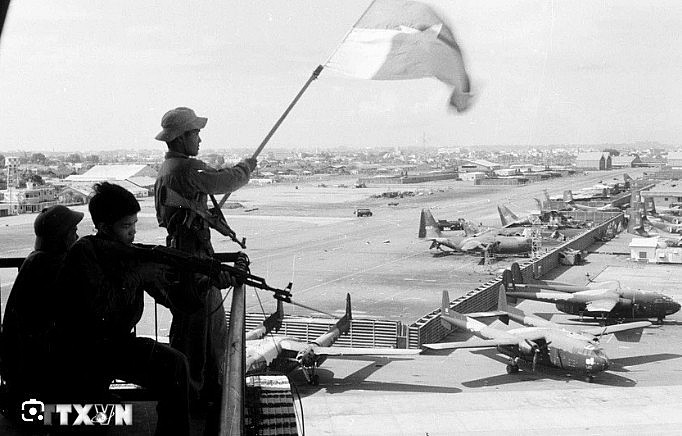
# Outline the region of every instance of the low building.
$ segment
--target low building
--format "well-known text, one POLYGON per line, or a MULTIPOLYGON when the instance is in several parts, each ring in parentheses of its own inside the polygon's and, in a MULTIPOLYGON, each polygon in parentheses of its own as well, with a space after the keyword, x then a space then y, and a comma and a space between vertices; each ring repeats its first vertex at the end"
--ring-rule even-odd
POLYGON ((31 182, 27 182, 26 188, 9 188, 2 191, 4 203, 8 204, 9 214, 34 213, 40 212, 45 208, 58 204, 58 200, 55 187, 51 185, 36 185, 31 182))
POLYGON ((629 247, 631 251, 631 260, 639 261, 640 262, 655 263, 656 255, 656 250, 659 244, 658 238, 640 238, 634 237, 629 244, 629 247))
POLYGON ((65 205, 74 205, 85 204, 89 203, 89 200, 93 194, 91 188, 74 186, 69 186, 61 190, 58 195, 59 203, 65 205))
POLYGON ((641 196, 644 201, 648 199, 653 202, 655 208, 660 209, 670 209, 673 203, 682 203, 682 183, 678 182, 661 182, 649 190, 641 191, 641 196))
POLYGON ((611 162, 612 168, 626 168, 637 167, 641 166, 642 160, 636 155, 628 155, 622 156, 611 156, 611 162))
POLYGON ((675 168, 682 168, 682 152, 669 152, 667 158, 667 166, 668 166, 674 169, 675 168))
POLYGON ((491 173, 494 171, 502 168, 502 166, 498 164, 484 160, 480 159, 476 160, 463 160, 458 167, 458 173, 473 172, 480 172, 491 173))
POLYGON ((153 195, 153 189, 155 180, 158 172, 148 165, 96 165, 83 174, 69 176, 64 180, 69 186, 79 190, 83 190, 90 192, 93 185, 100 182, 110 182, 122 186, 133 193, 138 198, 153 195))
POLYGON ((575 166, 579 168, 590 170, 608 170, 612 168, 612 159, 609 153, 605 152, 585 152, 581 153, 577 156, 575 166))
POLYGON ((499 169, 494 171, 494 174, 501 177, 505 177, 514 176, 520 174, 521 172, 519 169, 515 168, 502 168, 504 169, 499 169))
POLYGON ((487 176, 485 172, 465 172, 459 174, 459 178, 462 180, 469 181, 475 181, 481 179, 485 179, 487 176))
POLYGON ((652 238, 633 238, 629 245, 631 252, 631 259, 639 262, 654 263, 671 263, 675 264, 682 263, 682 247, 669 247, 664 243, 659 241, 658 237, 652 238))

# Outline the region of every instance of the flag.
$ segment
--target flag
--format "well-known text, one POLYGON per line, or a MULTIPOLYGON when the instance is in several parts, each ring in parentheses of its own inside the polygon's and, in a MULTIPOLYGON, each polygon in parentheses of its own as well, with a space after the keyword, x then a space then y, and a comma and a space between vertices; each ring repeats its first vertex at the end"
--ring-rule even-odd
POLYGON ((420 2, 405 0, 375 0, 351 30, 327 62, 325 68, 356 78, 379 80, 398 80, 434 77, 454 88, 449 103, 459 112, 466 110, 471 96, 469 80, 460 49, 447 25, 430 7, 420 2))

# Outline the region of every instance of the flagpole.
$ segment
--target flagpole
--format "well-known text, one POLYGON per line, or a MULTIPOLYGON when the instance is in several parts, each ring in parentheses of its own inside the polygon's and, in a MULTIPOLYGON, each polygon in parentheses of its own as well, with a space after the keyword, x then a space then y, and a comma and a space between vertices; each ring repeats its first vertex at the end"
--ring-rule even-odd
POLYGON ((284 120, 294 106, 312 82, 314 80, 318 78, 324 67, 335 53, 348 36, 352 30, 357 24, 367 13, 376 0, 372 0, 362 14, 349 29, 333 51, 331 53, 325 62, 317 67, 313 72, 302 88, 283 113, 258 147, 252 156, 253 160, 257 157, 284 120))
POLYGON ((355 22, 348 30, 332 52, 327 59, 324 64, 326 65, 341 45, 356 26, 365 16, 369 10, 376 1, 377 0, 372 0, 361 15, 355 22))
POLYGON ((282 114, 263 140, 252 156, 253 159, 256 159, 259 154, 282 123, 286 117, 312 82, 319 77, 319 75, 323 69, 323 65, 318 65, 301 89, 282 114))

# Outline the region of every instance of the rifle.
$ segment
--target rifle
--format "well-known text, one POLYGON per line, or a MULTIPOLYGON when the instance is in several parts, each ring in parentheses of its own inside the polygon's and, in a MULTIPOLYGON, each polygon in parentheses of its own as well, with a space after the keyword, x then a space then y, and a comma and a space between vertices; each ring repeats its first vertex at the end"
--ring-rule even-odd
MULTIPOLYGON (((239 240, 234 231, 229 227, 221 210, 221 205, 218 204, 213 195, 209 195, 214 206, 206 211, 199 208, 189 200, 170 188, 166 187, 159 193, 161 203, 165 206, 186 209, 199 216, 207 222, 209 226, 238 244, 243 249, 247 248, 245 238, 239 240)), ((184 223, 189 226, 191 223, 191 219, 184 223)))
POLYGON ((132 247, 133 251, 132 255, 139 260, 163 264, 181 270, 199 273, 214 279, 222 270, 227 272, 245 285, 273 292, 276 299, 291 303, 291 282, 283 289, 272 287, 266 283, 265 279, 240 268, 226 264, 226 262, 236 263, 245 258, 242 252, 219 254, 213 257, 202 258, 180 250, 163 246, 133 243, 132 247))

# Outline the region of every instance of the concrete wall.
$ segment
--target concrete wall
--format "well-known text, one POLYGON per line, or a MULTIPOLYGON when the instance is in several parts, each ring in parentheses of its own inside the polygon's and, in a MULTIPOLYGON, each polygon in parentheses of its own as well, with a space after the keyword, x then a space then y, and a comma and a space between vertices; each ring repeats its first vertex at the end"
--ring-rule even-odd
MULTIPOLYGON (((559 254, 561 250, 568 248, 579 250, 587 249, 597 240, 604 237, 608 228, 623 222, 624 215, 620 213, 571 211, 569 215, 575 214, 578 219, 599 220, 600 224, 586 231, 552 250, 539 258, 520 263, 521 272, 525 280, 529 280, 534 277, 539 278, 559 265, 559 254)), ((502 283, 502 276, 500 275, 494 279, 475 289, 451 302, 450 308, 461 313, 466 313, 491 310, 496 307, 499 288, 502 283)), ((418 320, 408 327, 407 338, 407 348, 420 348, 422 344, 437 342, 441 340, 451 331, 439 323, 440 307, 418 320)))

